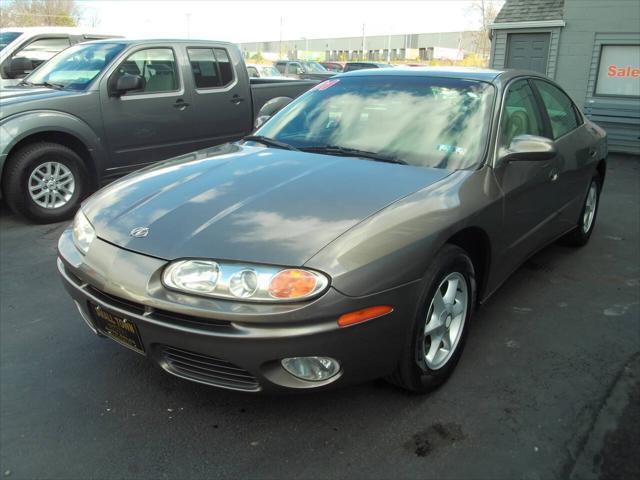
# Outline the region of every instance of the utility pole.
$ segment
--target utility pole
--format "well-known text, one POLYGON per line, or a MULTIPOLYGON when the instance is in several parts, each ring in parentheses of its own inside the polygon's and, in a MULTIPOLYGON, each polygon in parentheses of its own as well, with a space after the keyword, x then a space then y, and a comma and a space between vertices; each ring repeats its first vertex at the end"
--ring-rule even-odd
POLYGON ((283 18, 281 15, 280 20, 280 28, 279 47, 279 59, 281 59, 283 58, 282 53, 282 32, 283 22, 283 18))
POLYGON ((391 31, 389 30, 388 36, 388 40, 387 57, 387 63, 390 63, 391 55, 391 31))
POLYGON ((363 60, 365 59, 364 54, 365 56, 365 25, 363 22, 362 29, 362 51, 361 60, 363 60))

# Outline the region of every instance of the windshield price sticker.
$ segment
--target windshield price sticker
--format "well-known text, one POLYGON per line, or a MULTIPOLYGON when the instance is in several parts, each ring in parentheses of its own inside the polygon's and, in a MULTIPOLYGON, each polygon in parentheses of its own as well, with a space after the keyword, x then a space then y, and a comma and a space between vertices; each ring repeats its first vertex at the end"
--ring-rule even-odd
POLYGON ((340 81, 339 79, 334 79, 336 80, 327 80, 322 82, 316 86, 311 90, 314 90, 322 91, 326 90, 340 81))

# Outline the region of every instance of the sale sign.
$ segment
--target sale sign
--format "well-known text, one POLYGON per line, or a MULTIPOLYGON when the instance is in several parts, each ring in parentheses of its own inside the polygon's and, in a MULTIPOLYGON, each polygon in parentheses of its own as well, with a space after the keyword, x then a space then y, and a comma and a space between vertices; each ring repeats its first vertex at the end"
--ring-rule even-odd
POLYGON ((596 95, 632 96, 636 97, 640 97, 640 45, 602 45, 600 64, 596 87, 596 95))

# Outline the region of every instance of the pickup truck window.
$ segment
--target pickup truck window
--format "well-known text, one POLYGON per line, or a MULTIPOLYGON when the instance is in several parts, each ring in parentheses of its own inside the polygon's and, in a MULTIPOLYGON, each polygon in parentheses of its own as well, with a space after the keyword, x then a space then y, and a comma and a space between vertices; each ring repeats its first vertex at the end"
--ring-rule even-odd
POLYGON ((124 45, 120 43, 96 43, 94 44, 80 44, 69 48, 61 52, 25 78, 24 83, 37 85, 46 83, 55 84, 73 90, 84 90, 98 75, 123 49, 124 45))
POLYGON ((228 54, 226 50, 221 48, 216 48, 214 49, 219 68, 221 73, 222 81, 222 85, 225 86, 229 84, 233 81, 233 70, 228 54))
POLYGON ((68 37, 61 37, 57 38, 43 38, 37 39, 30 43, 13 56, 16 57, 26 58, 32 61, 34 68, 38 67, 40 65, 54 56, 54 55, 70 46, 70 41, 68 37))
POLYGON ((281 62, 277 62, 275 66, 278 71, 282 74, 284 75, 286 67, 286 63, 281 62))
POLYGON ((166 92, 178 90, 178 74, 173 50, 169 48, 151 48, 134 52, 121 63, 118 69, 119 74, 141 75, 145 80, 145 88, 132 94, 166 92))
POLYGON ((233 70, 226 50, 219 48, 188 48, 187 50, 196 87, 200 89, 224 87, 233 81, 233 70))
POLYGON ((0 51, 3 49, 10 43, 17 38, 22 34, 22 32, 16 31, 3 31, 5 32, 0 32, 0 51))

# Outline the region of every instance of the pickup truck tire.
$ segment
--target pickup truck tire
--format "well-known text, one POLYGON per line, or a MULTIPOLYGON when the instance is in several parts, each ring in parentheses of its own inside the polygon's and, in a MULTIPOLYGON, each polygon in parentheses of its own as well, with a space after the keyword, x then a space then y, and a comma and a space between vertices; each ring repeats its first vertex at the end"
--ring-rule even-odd
POLYGON ((87 190, 87 172, 81 157, 66 146, 51 142, 37 142, 21 148, 11 155, 5 167, 2 183, 3 194, 10 209, 17 214, 37 223, 51 223, 66 220, 74 214, 87 190))

